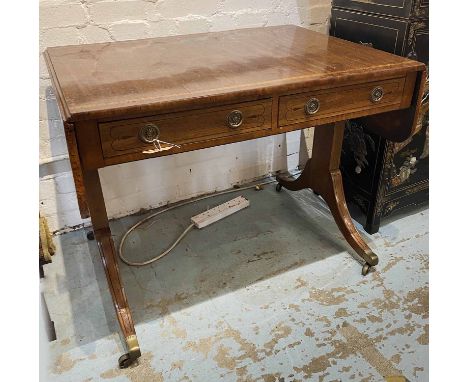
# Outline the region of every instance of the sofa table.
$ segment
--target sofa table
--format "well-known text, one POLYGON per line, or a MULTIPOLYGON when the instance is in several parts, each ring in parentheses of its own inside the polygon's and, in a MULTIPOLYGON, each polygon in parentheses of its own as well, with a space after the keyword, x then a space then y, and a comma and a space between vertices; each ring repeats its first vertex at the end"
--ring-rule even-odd
POLYGON ((378 258, 362 239, 351 220, 344 197, 339 163, 345 120, 365 116, 372 118, 374 132, 392 141, 402 141, 410 137, 415 128, 421 100, 425 66, 418 62, 294 26, 277 26, 139 40, 47 48, 44 54, 63 121, 81 216, 90 217, 118 318, 128 351, 119 360, 120 367, 127 367, 141 355, 132 317, 119 273, 119 267, 110 229, 98 171, 102 167, 248 140, 315 126, 313 153, 299 178, 292 181, 278 176, 277 191, 284 187, 291 190, 310 188, 324 198, 343 236, 364 262, 363 274, 378 263, 378 258))

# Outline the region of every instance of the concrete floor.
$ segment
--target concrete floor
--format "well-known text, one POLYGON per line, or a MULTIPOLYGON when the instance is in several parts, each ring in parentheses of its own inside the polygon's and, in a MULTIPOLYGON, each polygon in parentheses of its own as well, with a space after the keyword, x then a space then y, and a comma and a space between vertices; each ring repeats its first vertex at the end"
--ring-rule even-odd
MULTIPOLYGON (((50 343, 51 359, 49 381, 267 381, 383 381, 386 375, 403 375, 410 381, 428 381, 428 209, 418 210, 386 222, 379 233, 372 236, 362 234, 381 259, 377 269, 365 278, 360 275, 361 267, 351 255, 352 251, 339 233, 324 202, 310 191, 276 193, 272 184, 261 191, 238 192, 252 201, 250 207, 202 230, 193 230, 169 256, 148 267, 136 268, 121 265, 121 272, 136 324, 136 329, 143 354, 138 365, 125 370, 118 370, 117 359, 124 351, 96 244, 87 240, 83 230, 56 237, 58 251, 51 264, 45 267, 46 278, 41 281, 48 307, 57 332, 57 340, 50 343)), ((236 196, 232 194, 203 201, 172 211, 161 217, 151 227, 137 231, 128 243, 127 250, 133 259, 143 260, 166 246, 186 227, 191 216, 236 196)), ((117 244, 124 230, 141 217, 133 216, 111 222, 117 244)))

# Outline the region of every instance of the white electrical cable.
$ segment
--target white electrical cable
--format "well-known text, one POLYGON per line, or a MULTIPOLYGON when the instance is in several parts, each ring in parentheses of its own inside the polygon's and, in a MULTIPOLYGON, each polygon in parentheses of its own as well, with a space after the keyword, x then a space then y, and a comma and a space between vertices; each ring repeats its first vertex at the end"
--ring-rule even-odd
POLYGON ((118 250, 119 258, 126 264, 130 266, 143 266, 148 265, 160 259, 170 253, 194 226, 192 222, 173 243, 170 247, 158 255, 144 262, 133 262, 127 259, 123 255, 123 246, 129 234, 142 224, 155 217, 163 213, 178 207, 213 197, 249 189, 269 184, 276 182, 276 180, 272 180, 266 182, 258 183, 254 185, 237 188, 232 189, 208 195, 197 198, 173 205, 162 210, 156 212, 146 217, 139 221, 127 230, 121 239, 118 250))

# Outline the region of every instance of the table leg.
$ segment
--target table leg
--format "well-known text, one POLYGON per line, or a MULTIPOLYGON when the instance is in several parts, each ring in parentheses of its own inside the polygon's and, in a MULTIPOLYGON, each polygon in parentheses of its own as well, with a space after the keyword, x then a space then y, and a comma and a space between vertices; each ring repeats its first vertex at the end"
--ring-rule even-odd
POLYGON ((361 273, 366 276, 371 266, 378 265, 378 257, 368 246, 362 238, 353 223, 347 207, 344 195, 342 179, 341 173, 339 168, 342 143, 345 125, 344 121, 339 123, 320 126, 315 128, 312 158, 308 160, 304 169, 299 178, 293 181, 289 181, 279 175, 277 178, 278 184, 277 191, 284 187, 292 191, 308 188, 321 195, 328 205, 336 223, 345 238, 350 245, 365 262, 361 273))
POLYGON ((119 358, 119 366, 123 368, 127 367, 137 359, 141 354, 137 338, 131 313, 123 286, 119 271, 117 258, 115 249, 109 226, 99 175, 97 170, 88 170, 83 172, 83 178, 90 216, 93 225, 94 235, 99 248, 100 253, 117 316, 122 332, 124 336, 128 352, 119 358))

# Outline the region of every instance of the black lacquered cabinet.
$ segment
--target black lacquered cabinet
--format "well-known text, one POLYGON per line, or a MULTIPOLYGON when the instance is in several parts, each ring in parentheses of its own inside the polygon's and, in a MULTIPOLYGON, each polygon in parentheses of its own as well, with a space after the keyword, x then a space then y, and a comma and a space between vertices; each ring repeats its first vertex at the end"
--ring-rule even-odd
POLYGON ((333 0, 333 8, 338 8, 352 10, 359 12, 405 19, 418 18, 424 18, 428 19, 429 15, 429 0, 333 0))
MULTIPOLYGON (((370 133, 367 128, 370 122, 365 118, 347 121, 341 160, 341 168, 347 202, 360 208, 351 211, 353 217, 363 223, 365 230, 372 234, 379 230, 381 219, 396 211, 427 203, 429 192, 429 96, 427 79, 427 88, 419 121, 417 133, 410 139, 401 143, 390 142, 370 133)), ((372 2, 359 0, 333 0, 330 35, 403 56, 416 59, 429 65, 429 45, 428 32, 429 0, 373 0, 372 2)))

